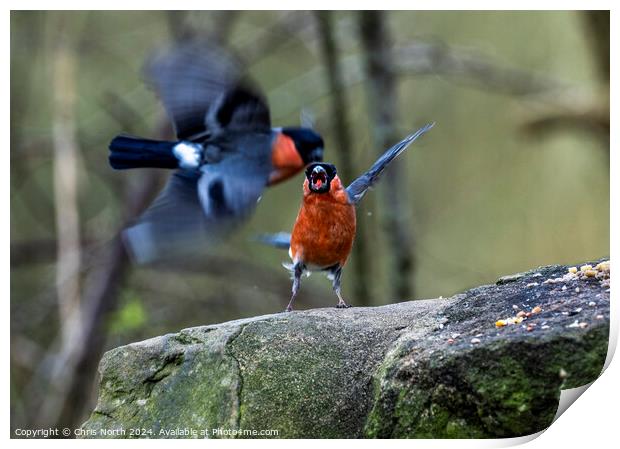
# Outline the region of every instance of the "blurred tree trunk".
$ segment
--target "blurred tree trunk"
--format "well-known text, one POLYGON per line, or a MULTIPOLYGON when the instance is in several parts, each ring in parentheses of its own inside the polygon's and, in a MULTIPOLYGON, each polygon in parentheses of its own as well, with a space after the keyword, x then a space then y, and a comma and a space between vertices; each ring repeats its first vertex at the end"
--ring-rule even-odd
MULTIPOLYGON (((376 151, 380 154, 402 138, 398 133, 396 127, 398 106, 391 43, 387 22, 386 13, 382 11, 361 11, 359 18, 359 29, 364 56, 364 67, 366 74, 368 98, 367 102, 371 120, 373 140, 376 151)), ((379 188, 382 194, 383 227, 388 243, 390 297, 395 300, 406 300, 413 299, 413 275, 414 271, 413 242, 409 204, 406 194, 407 190, 405 172, 401 163, 395 163, 388 168, 379 188)))
POLYGON ((599 10, 595 11, 585 11, 581 13, 591 39, 591 46, 593 49, 600 78, 604 81, 609 82, 610 78, 610 12, 607 10, 599 10))
POLYGON ((59 31, 53 50, 52 62, 53 102, 53 167, 54 195, 57 241, 56 286, 59 309, 60 328, 65 340, 69 337, 68 323, 80 305, 80 230, 78 200, 78 165, 79 151, 76 134, 75 117, 76 82, 75 77, 75 50, 69 33, 66 29, 64 22, 60 21, 58 25, 59 31))
MULTIPOLYGON (((346 90, 343 80, 342 71, 338 61, 338 54, 336 38, 333 33, 332 12, 328 11, 316 11, 316 15, 322 58, 327 70, 327 81, 330 93, 330 108, 332 131, 337 143, 339 158, 338 172, 345 183, 352 181, 356 175, 355 165, 353 160, 351 132, 349 124, 347 105, 346 90)), ((371 305, 371 299, 370 282, 372 278, 370 260, 368 253, 368 237, 367 228, 358 225, 352 260, 352 265, 355 276, 354 293, 355 297, 354 304, 359 305, 371 305)))

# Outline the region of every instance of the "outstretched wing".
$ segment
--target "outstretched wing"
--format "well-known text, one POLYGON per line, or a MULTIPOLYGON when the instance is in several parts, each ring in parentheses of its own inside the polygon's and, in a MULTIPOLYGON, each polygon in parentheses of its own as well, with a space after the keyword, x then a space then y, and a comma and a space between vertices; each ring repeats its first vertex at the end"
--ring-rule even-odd
POLYGON ((419 137, 433 127, 434 123, 426 125, 404 139, 386 151, 373 165, 368 171, 353 181, 346 189, 351 203, 356 205, 361 200, 369 188, 377 182, 385 168, 412 143, 419 137))
POLYGON ((200 140, 210 134, 216 134, 223 129, 242 131, 259 131, 271 129, 269 109, 262 93, 249 81, 244 79, 242 65, 228 51, 210 41, 195 38, 154 54, 145 65, 144 70, 147 83, 155 89, 175 127, 177 137, 181 140, 200 140))

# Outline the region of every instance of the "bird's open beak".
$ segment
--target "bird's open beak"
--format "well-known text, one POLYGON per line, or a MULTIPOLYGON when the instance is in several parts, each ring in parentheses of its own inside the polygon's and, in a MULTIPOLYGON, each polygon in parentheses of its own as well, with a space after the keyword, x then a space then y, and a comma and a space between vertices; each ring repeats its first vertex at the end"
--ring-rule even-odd
POLYGON ((318 166, 313 169, 310 181, 314 189, 319 190, 327 183, 328 178, 327 173, 323 167, 318 166))

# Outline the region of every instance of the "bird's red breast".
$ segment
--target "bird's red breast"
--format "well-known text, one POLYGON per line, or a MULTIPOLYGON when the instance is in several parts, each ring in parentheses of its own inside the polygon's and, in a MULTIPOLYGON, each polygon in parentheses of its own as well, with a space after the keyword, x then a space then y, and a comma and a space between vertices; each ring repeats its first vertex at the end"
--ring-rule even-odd
POLYGON ((344 265, 351 251, 356 231, 356 222, 355 207, 351 204, 339 178, 335 176, 331 182, 329 191, 322 194, 312 192, 309 188, 307 179, 305 180, 303 201, 291 235, 291 256, 294 262, 301 261, 306 265, 324 268, 337 264, 344 265))
POLYGON ((276 184, 298 173, 304 166, 302 158, 296 148, 293 139, 278 131, 272 145, 272 162, 273 170, 270 175, 269 180, 269 185, 276 184))

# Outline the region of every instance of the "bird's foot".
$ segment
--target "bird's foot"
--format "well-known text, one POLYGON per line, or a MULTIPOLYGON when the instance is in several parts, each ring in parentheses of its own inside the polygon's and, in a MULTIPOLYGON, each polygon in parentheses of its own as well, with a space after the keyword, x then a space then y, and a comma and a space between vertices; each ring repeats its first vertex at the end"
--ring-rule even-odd
POLYGON ((285 314, 287 312, 292 312, 293 310, 294 309, 290 306, 287 306, 285 310, 284 309, 285 314))
POLYGON ((352 306, 343 301, 339 301, 337 305, 334 307, 339 308, 349 308, 352 306))

